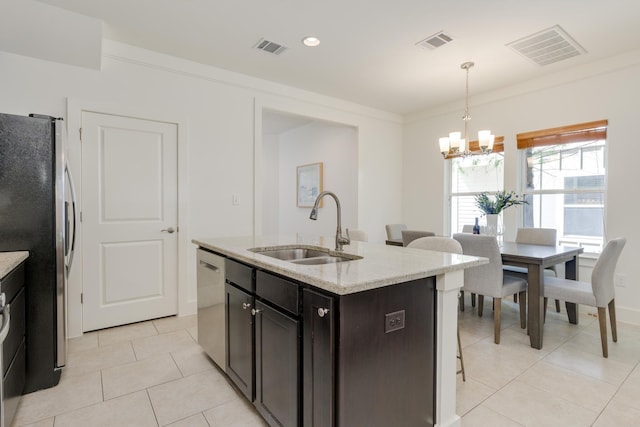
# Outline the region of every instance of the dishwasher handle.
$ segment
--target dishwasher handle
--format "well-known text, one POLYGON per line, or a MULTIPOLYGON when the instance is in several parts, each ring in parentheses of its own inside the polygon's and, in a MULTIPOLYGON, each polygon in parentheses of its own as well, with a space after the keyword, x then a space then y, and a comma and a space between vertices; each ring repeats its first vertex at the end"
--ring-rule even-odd
POLYGON ((217 273, 220 273, 220 268, 216 266, 206 262, 207 261, 200 260, 199 262, 200 266, 211 270, 217 273))

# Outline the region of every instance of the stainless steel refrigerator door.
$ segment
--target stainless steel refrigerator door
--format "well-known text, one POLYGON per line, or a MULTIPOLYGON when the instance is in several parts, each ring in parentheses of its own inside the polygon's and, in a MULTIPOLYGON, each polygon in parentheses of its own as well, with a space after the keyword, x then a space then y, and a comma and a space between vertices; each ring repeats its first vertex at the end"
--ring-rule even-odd
POLYGON ((226 345, 225 297, 225 258, 198 248, 197 253, 197 290, 198 312, 197 316, 198 322, 198 342, 205 351, 221 369, 225 370, 226 345))

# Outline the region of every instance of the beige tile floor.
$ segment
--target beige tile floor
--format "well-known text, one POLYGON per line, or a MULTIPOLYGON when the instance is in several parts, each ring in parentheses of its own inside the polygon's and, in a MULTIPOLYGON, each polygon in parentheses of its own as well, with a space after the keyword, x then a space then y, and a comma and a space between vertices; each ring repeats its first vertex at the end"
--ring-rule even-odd
MULTIPOLYGON (((640 426, 640 327, 619 322, 619 343, 610 343, 608 359, 602 359, 597 319, 592 315, 581 314, 579 325, 570 325, 563 313, 549 312, 545 326, 544 349, 539 351, 529 348, 527 333, 519 328, 517 306, 506 300, 503 304, 502 344, 494 345, 491 310, 487 301, 484 318, 480 318, 469 308, 459 316, 467 379, 464 383, 458 375, 457 407, 464 427, 485 426, 617 426, 640 426)), ((261 427, 267 426, 255 411, 228 382, 196 344, 196 316, 179 318, 171 317, 89 333, 70 341, 68 362, 58 386, 24 396, 13 426, 50 427, 148 426, 261 427)))

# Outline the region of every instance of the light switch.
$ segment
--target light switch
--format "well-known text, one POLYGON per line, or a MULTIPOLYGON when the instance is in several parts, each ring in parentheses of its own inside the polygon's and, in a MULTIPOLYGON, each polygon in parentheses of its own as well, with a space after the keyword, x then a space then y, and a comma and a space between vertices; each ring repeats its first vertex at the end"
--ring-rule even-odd
POLYGON ((233 194, 232 197, 232 205, 237 206, 240 204, 239 197, 239 195, 237 194, 233 194))

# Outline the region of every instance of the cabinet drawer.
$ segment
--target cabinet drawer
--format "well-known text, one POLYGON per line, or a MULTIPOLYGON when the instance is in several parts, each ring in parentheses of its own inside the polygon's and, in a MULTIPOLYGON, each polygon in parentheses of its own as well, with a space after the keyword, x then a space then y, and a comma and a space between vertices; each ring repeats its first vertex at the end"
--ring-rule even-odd
POLYGON ((12 422, 23 393, 26 376, 26 370, 25 343, 23 339, 17 353, 17 354, 3 378, 4 394, 4 419, 6 427, 12 425, 12 422))
POLYGON ((248 266, 226 258, 225 271, 226 280, 231 283, 252 293, 255 292, 255 286, 253 280, 253 269, 248 266))
POLYGON ((299 286, 295 283, 259 270, 256 274, 256 294, 260 297, 291 313, 299 315, 299 286))
POLYGON ((0 282, 0 291, 6 294, 6 302, 10 303, 17 294, 24 284, 24 277, 25 265, 26 264, 22 263, 3 278, 0 282))

